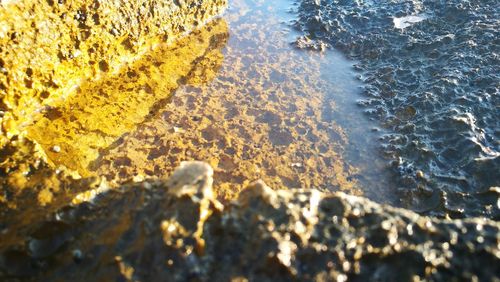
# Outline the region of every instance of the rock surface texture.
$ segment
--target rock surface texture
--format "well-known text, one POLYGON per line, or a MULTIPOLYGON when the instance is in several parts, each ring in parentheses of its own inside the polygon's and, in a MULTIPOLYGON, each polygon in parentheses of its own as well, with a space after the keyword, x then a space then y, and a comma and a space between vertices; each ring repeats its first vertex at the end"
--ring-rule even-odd
POLYGON ((2 249, 0 259, 1 279, 54 280, 111 281, 122 279, 126 281, 306 281, 358 280, 363 282, 367 279, 408 281, 461 279, 486 281, 497 279, 500 272, 499 223, 485 219, 463 220, 441 220, 428 218, 405 210, 380 205, 365 199, 340 193, 323 193, 316 190, 272 190, 260 181, 252 184, 243 191, 237 200, 225 206, 215 200, 212 188, 212 168, 203 162, 184 162, 167 181, 146 182, 103 193, 90 201, 63 208, 26 231, 24 242, 15 248, 11 247, 2 249))
MULTIPOLYGON (((377 204, 364 198, 316 189, 291 189, 302 180, 286 177, 300 171, 329 177, 335 186, 353 188, 331 140, 346 143, 328 116, 319 115, 321 100, 316 96, 305 95, 301 100, 289 98, 288 89, 307 89, 280 82, 280 87, 250 88, 245 83, 227 92, 212 94, 219 102, 206 106, 202 100, 190 95, 185 108, 179 99, 172 101, 180 110, 160 113, 172 126, 162 130, 148 119, 159 111, 180 85, 189 84, 193 89, 214 78, 224 59, 222 51, 229 38, 228 26, 223 20, 213 21, 202 28, 196 28, 225 8, 228 0, 124 1, 57 0, 0 1, 0 281, 335 281, 397 280, 408 281, 431 280, 500 280, 500 223, 488 219, 474 218, 462 220, 434 219, 405 210, 377 204), (225 102, 227 111, 221 119, 234 118, 222 126, 227 131, 254 138, 254 151, 268 151, 291 157, 312 141, 317 143, 316 154, 300 154, 302 162, 290 162, 292 157, 266 165, 281 172, 285 181, 268 182, 274 189, 259 181, 252 183, 242 174, 233 180, 226 174, 226 187, 237 182, 245 187, 235 200, 220 203, 216 191, 225 189, 213 181, 214 170, 205 162, 182 162, 169 178, 161 179, 170 170, 153 167, 147 175, 160 179, 145 181, 135 173, 131 182, 112 189, 109 178, 95 176, 85 170, 97 169, 99 163, 119 166, 119 178, 133 162, 126 158, 137 148, 147 152, 148 161, 164 157, 167 148, 175 160, 170 161, 172 168, 180 161, 181 152, 191 159, 200 159, 201 154, 186 149, 206 147, 225 159, 212 159, 219 175, 237 170, 259 174, 248 169, 255 156, 244 156, 249 165, 238 169, 229 156, 249 151, 243 142, 226 139, 220 144, 216 142, 222 131, 213 128, 215 118, 205 119, 195 114, 193 103, 202 111, 219 111, 225 102), (225 93, 240 93, 238 104, 250 104, 241 119, 225 93), (290 110, 309 117, 299 120, 275 114, 289 104, 290 110), (266 92, 266 99, 240 99, 255 92, 266 92), (143 127, 130 137, 124 136, 143 122, 153 130, 143 127), (151 150, 133 142, 146 138, 151 150), (109 158, 103 158, 101 154, 114 150, 109 158), (183 150, 170 150, 177 142, 183 150), (254 132, 266 132, 259 140, 254 132), (317 151, 325 158, 316 162, 317 151), (173 45, 159 44, 177 39, 173 45), (255 121, 259 126, 245 130, 255 121), (320 174, 308 169, 320 167, 320 174), (320 120, 315 130, 307 130, 320 120)), ((268 78, 284 76, 269 69, 258 73, 260 66, 240 73, 268 78)), ((297 47, 321 50, 329 46, 305 38, 297 47)), ((251 57, 242 57, 241 65, 257 62, 251 57)), ((322 182, 316 179, 306 186, 318 187, 322 182)), ((497 193, 499 188, 491 186, 490 192, 497 193)))
MULTIPOLYGON (((68 1, 36 0, 38 1, 0 1, 0 109, 3 113, 2 127, 7 137, 19 134, 23 126, 31 121, 35 113, 45 107, 53 106, 68 96, 83 81, 97 79, 103 73, 118 72, 124 63, 131 62, 158 43, 169 42, 185 34, 221 12, 227 4, 227 0, 198 0, 164 1, 149 0, 133 1, 92 1, 88 0, 68 1)), ((7 142, 4 137, 0 144, 7 142)))
POLYGON ((169 98, 181 82, 187 79, 207 61, 220 60, 220 51, 227 37, 227 26, 222 20, 207 21, 221 13, 227 5, 227 0, 149 1, 0 1, 0 217, 9 222, 13 219, 8 210, 23 207, 24 212, 37 205, 45 206, 64 199, 67 192, 78 193, 74 180, 86 176, 85 169, 107 148, 145 119, 169 98))
POLYGON ((496 220, 500 219, 500 210, 498 206, 500 179, 497 174, 500 169, 499 122, 500 118, 499 103, 500 76, 498 54, 498 39, 500 35, 500 11, 496 0, 474 1, 452 0, 448 1, 409 0, 393 1, 342 1, 298 0, 297 19, 294 24, 302 34, 295 46, 306 49, 323 49, 323 45, 334 47, 356 62, 355 66, 364 85, 363 98, 358 101, 367 115, 379 121, 381 127, 390 132, 380 137, 382 154, 392 162, 392 170, 397 176, 398 196, 405 207, 430 215, 439 216, 448 215, 455 218, 481 216, 496 220))

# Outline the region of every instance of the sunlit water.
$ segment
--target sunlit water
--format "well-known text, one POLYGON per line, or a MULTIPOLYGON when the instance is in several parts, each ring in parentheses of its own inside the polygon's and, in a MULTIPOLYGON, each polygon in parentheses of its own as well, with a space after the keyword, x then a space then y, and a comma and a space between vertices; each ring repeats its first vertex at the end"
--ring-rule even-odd
POLYGON ((360 97, 360 82, 355 80, 356 74, 351 63, 334 50, 310 51, 297 49, 292 43, 298 35, 289 25, 294 16, 290 1, 239 1, 232 1, 227 12, 218 19, 171 46, 161 46, 144 55, 142 59, 123 67, 120 72, 80 85, 74 98, 55 108, 46 109, 36 123, 28 129, 30 137, 42 145, 54 166, 62 165, 84 176, 102 175, 114 186, 129 181, 166 177, 184 160, 204 160, 215 168, 215 187, 220 198, 230 199, 253 180, 262 179, 273 188, 312 187, 330 191, 341 190, 351 194, 364 195, 381 202, 397 203, 386 165, 377 152, 376 138, 380 134, 362 113, 356 102, 360 97))
POLYGON ((363 194, 381 201, 394 201, 390 188, 385 181, 385 164, 379 157, 373 140, 377 137, 370 131, 374 125, 369 123, 356 105, 360 90, 351 63, 334 51, 319 52, 297 50, 291 43, 296 35, 288 24, 293 15, 288 12, 291 2, 285 1, 272 2, 232 1, 231 6, 222 19, 229 24, 229 39, 221 51, 224 58, 213 79, 202 84, 182 86, 175 92, 171 101, 163 107, 153 119, 140 125, 115 148, 102 158, 98 171, 117 181, 124 175, 158 176, 167 174, 183 160, 198 159, 209 161, 216 169, 215 182, 222 197, 231 197, 249 182, 261 178, 273 187, 316 187, 328 190, 343 190, 350 193, 363 194))
MULTIPOLYGON (((23 234, 50 211, 80 198, 76 194, 87 196, 85 190, 91 186, 96 194, 127 182, 168 177, 183 160, 204 160, 215 169, 215 189, 220 199, 232 199, 251 181, 262 179, 273 188, 313 187, 328 191, 337 191, 366 196, 379 202, 405 206, 398 191, 404 186, 394 171, 414 177, 420 171, 402 161, 389 164, 390 158, 383 158, 390 146, 380 150, 381 146, 394 141, 396 148, 404 137, 404 127, 399 128, 401 135, 394 135, 387 121, 371 120, 363 112, 370 103, 361 92, 372 89, 372 80, 387 79, 383 74, 367 77, 359 72, 359 63, 353 55, 349 61, 337 50, 322 47, 296 48, 294 41, 303 34, 291 28, 291 24, 297 17, 297 7, 287 0, 274 1, 234 0, 225 14, 169 46, 162 45, 147 53, 140 59, 124 66, 119 72, 106 74, 97 79, 83 82, 69 100, 54 107, 41 109, 39 118, 27 128, 29 138, 37 142, 46 153, 49 163, 39 174, 29 175, 24 187, 39 185, 42 190, 17 206, 14 200, 0 210, 4 220, 0 223, 0 248, 24 243, 23 234), (56 177, 62 165, 84 178, 66 186, 56 177), (85 177, 102 176, 106 181, 95 183, 85 177), (46 169, 57 173, 46 173, 46 169)), ((479 148, 495 157, 496 151, 481 143, 484 133, 475 115, 468 113, 461 114, 458 110, 452 118, 459 125, 471 127, 476 134, 467 140, 480 144, 479 148)), ((392 16, 389 24, 401 32, 429 19, 426 15, 418 17, 392 16)), ((419 198, 415 209, 422 212, 440 210, 442 205, 449 209, 446 196, 427 202, 425 198, 419 198)), ((397 114, 399 119, 409 120, 418 113, 413 106, 402 104, 397 114)), ((466 181, 445 175, 437 176, 465 186, 466 181)), ((443 157, 454 157, 458 153, 450 149, 443 157)), ((422 173, 417 181, 423 182, 429 176, 422 173)), ((458 202, 469 195, 457 193, 458 202)), ((486 202, 496 199, 486 194, 486 202)), ((452 134, 445 127, 443 135, 452 134)))

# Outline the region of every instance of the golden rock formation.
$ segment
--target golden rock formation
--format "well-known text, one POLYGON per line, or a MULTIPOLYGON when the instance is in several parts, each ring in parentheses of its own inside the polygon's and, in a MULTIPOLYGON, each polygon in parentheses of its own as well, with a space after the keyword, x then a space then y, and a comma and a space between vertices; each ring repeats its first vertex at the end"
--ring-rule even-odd
POLYGON ((97 81, 104 74, 120 72, 123 64, 132 62, 157 44, 169 42, 202 24, 222 11, 227 4, 227 0, 207 0, 161 1, 153 0, 131 1, 95 1, 85 0, 69 1, 37 0, 35 1, 3 1, 0 6, 0 108, 3 116, 1 122, 4 133, 0 145, 5 145, 8 138, 22 133, 24 126, 32 121, 34 113, 41 109, 55 105, 73 94, 78 86, 89 81, 97 81))
POLYGON ((154 50, 143 55, 141 59, 125 65, 118 73, 82 83, 76 90, 74 97, 56 107, 46 107, 33 125, 28 126, 28 137, 41 145, 48 156, 48 160, 56 166, 63 165, 69 169, 78 171, 82 176, 90 175, 89 166, 98 159, 101 151, 105 151, 123 135, 134 130, 136 125, 144 121, 166 102, 180 85, 193 80, 197 83, 210 80, 215 74, 215 70, 222 60, 221 49, 224 45, 228 36, 226 23, 222 20, 216 20, 205 27, 192 33, 173 44, 160 46, 154 50))

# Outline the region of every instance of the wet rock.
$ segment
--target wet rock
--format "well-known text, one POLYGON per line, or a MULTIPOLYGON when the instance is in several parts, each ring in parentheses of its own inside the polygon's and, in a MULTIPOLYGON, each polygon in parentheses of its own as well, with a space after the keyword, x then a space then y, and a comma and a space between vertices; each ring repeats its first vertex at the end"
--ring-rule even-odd
POLYGON ((300 36, 294 43, 297 48, 304 49, 319 51, 325 51, 329 46, 328 44, 320 40, 313 40, 306 36, 300 36))
MULTIPOLYGON (((127 135, 134 131, 137 126, 149 119, 165 106, 166 102, 196 70, 216 68, 221 58, 220 53, 228 38, 228 27, 224 20, 218 19, 210 22, 171 44, 161 44, 142 54, 141 58, 129 63, 123 63, 120 70, 101 75, 100 78, 80 84, 78 89, 73 93, 74 97, 57 106, 58 115, 54 116, 46 114, 37 118, 32 125, 26 129, 28 137, 41 145, 51 162, 56 166, 61 165, 76 171, 83 176, 91 175, 99 165, 100 158, 110 149, 119 145, 127 135), (60 147, 56 154, 53 146, 54 142, 60 147), (210 64, 199 66, 203 61, 210 61, 210 64)), ((137 158, 127 155, 115 161, 117 166, 127 167, 137 158)), ((183 134, 186 129, 184 123, 173 127, 173 133, 183 134)), ((208 81, 214 77, 205 77, 208 81)))
MULTIPOLYGON (((312 189, 272 190, 261 180, 249 185, 237 199, 224 207, 214 199, 212 188, 212 169, 206 164, 199 162, 184 162, 168 180, 135 184, 102 194, 95 201, 94 205, 82 204, 57 211, 57 217, 72 229, 73 240, 66 242, 66 247, 55 249, 45 256, 37 256, 25 250, 22 246, 1 248, 0 278, 12 277, 47 281, 71 279, 104 280, 122 279, 151 281, 156 280, 179 281, 193 280, 228 281, 234 279, 258 281, 323 280, 363 280, 376 278, 380 280, 404 280, 497 279, 500 272, 499 223, 485 219, 447 220, 428 218, 406 210, 378 204, 361 197, 347 195, 343 193, 325 193, 312 189), (28 267, 25 273, 18 270, 23 267, 28 267)), ((32 236, 43 234, 53 234, 37 230, 32 236)))
MULTIPOLYGON (((378 120, 387 129, 393 132, 392 136, 381 142, 383 154, 392 160, 400 158, 407 164, 425 173, 427 189, 434 191, 434 195, 445 192, 460 195, 449 200, 453 205, 465 207, 461 216, 485 216, 497 220, 500 215, 500 209, 489 207, 499 199, 492 196, 487 202, 476 195, 491 186, 499 186, 500 150, 498 136, 500 113, 497 109, 500 77, 497 69, 498 59, 496 55, 497 42, 491 38, 498 37, 499 23, 499 14, 496 1, 448 1, 444 2, 426 1, 331 1, 297 0, 295 27, 302 33, 295 42, 297 46, 310 49, 310 45, 315 42, 325 42, 357 61, 356 68, 365 86, 363 91, 366 98, 360 102, 369 116, 378 120)), ((417 193, 414 179, 422 179, 412 170, 401 170, 398 166, 399 184, 411 193, 400 193, 403 206, 417 210, 422 210, 420 203, 430 201, 430 197, 417 193)), ((442 205, 428 210, 428 214, 451 216, 442 205)))
MULTIPOLYGON (((132 62, 123 62, 121 70, 105 73, 92 80, 85 80, 76 88, 72 90, 71 99, 58 102, 58 106, 42 108, 32 124, 24 128, 20 136, 10 136, 8 128, 0 133, 0 139, 5 138, 5 145, 0 144, 0 213, 2 217, 11 210, 19 210, 18 214, 29 214, 31 209, 37 209, 37 204, 47 206, 66 202, 81 192, 74 180, 83 178, 89 180, 96 174, 91 170, 99 165, 100 156, 108 150, 123 143, 123 138, 139 124, 159 110, 175 91, 181 86, 180 81, 191 75, 193 69, 199 69, 200 60, 212 62, 205 68, 215 68, 221 58, 220 53, 228 37, 228 27, 224 20, 218 19, 207 23, 189 34, 171 44, 160 44, 132 62)), ((153 170, 147 173, 139 170, 124 176, 124 169, 137 159, 129 154, 112 161, 119 168, 115 171, 126 181, 141 179, 142 175, 161 175, 153 170)), ((150 154, 152 160, 166 154, 162 147, 150 154)), ((92 196, 93 190, 81 195, 83 200, 92 196)), ((34 75, 37 71, 34 69, 28 73, 34 75)), ((15 221, 12 214, 9 219, 15 221)))
POLYGON ((59 250, 70 238, 70 234, 69 229, 71 227, 63 222, 57 221, 43 222, 41 226, 32 233, 27 243, 31 256, 35 258, 43 258, 51 256, 59 250))

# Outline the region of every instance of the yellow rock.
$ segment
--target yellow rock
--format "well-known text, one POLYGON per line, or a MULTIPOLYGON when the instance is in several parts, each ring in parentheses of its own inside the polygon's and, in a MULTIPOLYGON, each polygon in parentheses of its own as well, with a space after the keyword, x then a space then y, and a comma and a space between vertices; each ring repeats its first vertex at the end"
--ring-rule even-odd
POLYGON ((0 3, 0 111, 5 112, 2 122, 3 129, 8 137, 22 133, 24 126, 33 120, 33 114, 45 108, 56 105, 70 96, 74 96, 76 90, 83 84, 87 85, 109 74, 120 73, 124 64, 132 62, 159 44, 171 42, 220 13, 227 6, 227 0, 201 0, 171 1, 144 0, 138 1, 105 1, 75 0, 71 1, 21 0, 0 3))
MULTIPOLYGON (((192 69, 201 67, 194 61, 200 58, 214 62, 221 60, 220 49, 227 37, 227 25, 223 20, 218 20, 195 32, 173 44, 160 46, 152 51, 143 55, 141 59, 129 64, 125 64, 119 73, 103 76, 98 80, 91 80, 83 82, 75 91, 71 99, 41 112, 32 125, 27 126, 28 137, 42 146, 48 157, 49 162, 54 165, 63 165, 70 169, 78 171, 82 176, 88 176, 92 163, 98 160, 101 151, 105 150, 124 134, 133 130, 137 124, 145 121, 154 110, 155 106, 168 99, 179 86, 179 81, 193 76, 192 69), (216 36, 220 37, 221 41, 211 40, 216 36), (54 151, 55 146, 60 149, 54 151)), ((178 133, 183 133, 178 129, 178 133)))

